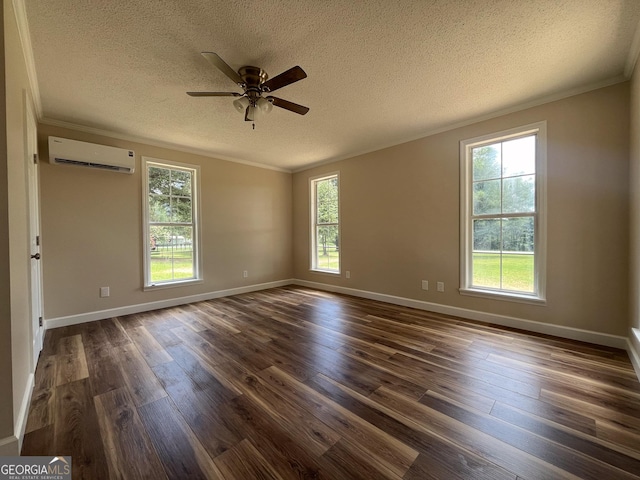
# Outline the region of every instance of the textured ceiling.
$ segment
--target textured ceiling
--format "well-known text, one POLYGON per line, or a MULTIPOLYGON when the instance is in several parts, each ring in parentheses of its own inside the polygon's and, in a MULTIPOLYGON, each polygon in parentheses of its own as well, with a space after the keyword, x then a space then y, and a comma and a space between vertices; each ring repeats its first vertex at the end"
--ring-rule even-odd
POLYGON ((530 103, 624 78, 625 68, 636 59, 634 39, 640 18, 640 0, 330 0, 225 0, 112 0, 106 1, 24 0, 42 109, 41 120, 64 122, 124 136, 169 144, 214 156, 295 170, 311 164, 367 152, 426 135, 434 131, 530 103), (200 55, 201 51, 215 51, 235 70, 246 64, 262 67, 272 77, 297 64, 308 73, 308 78, 278 91, 277 96, 311 108, 305 117, 277 108, 253 129, 232 107, 232 98, 191 98, 184 93, 193 90, 239 91, 238 87, 200 55))

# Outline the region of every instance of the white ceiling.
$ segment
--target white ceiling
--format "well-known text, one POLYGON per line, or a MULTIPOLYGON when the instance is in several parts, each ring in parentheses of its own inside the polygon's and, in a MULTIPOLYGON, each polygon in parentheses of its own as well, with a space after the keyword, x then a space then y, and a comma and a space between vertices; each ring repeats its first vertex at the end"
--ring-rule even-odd
POLYGON ((522 106, 627 79, 637 56, 640 0, 224 0, 111 0, 107 1, 19 0, 24 2, 41 105, 42 122, 79 125, 88 129, 173 146, 221 158, 256 163, 289 170, 382 148, 522 106), (277 96, 311 108, 305 117, 277 108, 254 129, 232 107, 232 98, 191 98, 184 93, 193 90, 239 91, 238 87, 200 55, 201 51, 215 51, 235 70, 246 64, 264 68, 272 77, 297 64, 308 73, 308 78, 277 91, 277 96))

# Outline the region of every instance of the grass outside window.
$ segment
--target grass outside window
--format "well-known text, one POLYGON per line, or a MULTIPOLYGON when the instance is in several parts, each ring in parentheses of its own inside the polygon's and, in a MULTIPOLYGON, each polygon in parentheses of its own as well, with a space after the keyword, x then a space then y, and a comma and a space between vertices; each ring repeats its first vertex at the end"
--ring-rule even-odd
POLYGON ((533 293, 535 288, 534 267, 534 255, 530 254, 526 254, 474 252, 472 257, 473 287, 500 289, 517 292, 533 293))
POLYGON ((193 251, 191 248, 187 249, 183 249, 167 247, 159 247, 150 254, 151 277, 155 280, 160 282, 164 281, 186 279, 193 278, 194 274, 193 267, 193 251))
POLYGON ((335 271, 339 270, 339 253, 338 249, 334 246, 328 246, 325 252, 322 246, 319 246, 317 253, 317 269, 322 270, 326 270, 335 271))

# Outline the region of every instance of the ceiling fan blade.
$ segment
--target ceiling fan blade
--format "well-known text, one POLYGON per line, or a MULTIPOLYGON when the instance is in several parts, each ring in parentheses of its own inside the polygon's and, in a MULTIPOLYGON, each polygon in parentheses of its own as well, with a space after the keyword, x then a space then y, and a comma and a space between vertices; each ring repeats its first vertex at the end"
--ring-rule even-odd
POLYGON ((235 83, 242 86, 244 82, 237 72, 235 71, 214 52, 200 52, 204 57, 221 71, 227 76, 235 83))
POLYGON ((307 107, 285 100, 276 97, 268 96, 267 100, 271 101, 275 106, 297 113, 301 115, 305 115, 310 109, 307 107))
POLYGON ((207 97, 228 96, 232 96, 237 97, 242 96, 242 94, 234 92, 186 92, 188 96, 197 97, 207 97))
POLYGON ((298 66, 296 66, 262 83, 261 88, 265 89, 266 86, 267 91, 272 92, 283 87, 296 82, 303 79, 307 77, 307 76, 303 69, 298 66))

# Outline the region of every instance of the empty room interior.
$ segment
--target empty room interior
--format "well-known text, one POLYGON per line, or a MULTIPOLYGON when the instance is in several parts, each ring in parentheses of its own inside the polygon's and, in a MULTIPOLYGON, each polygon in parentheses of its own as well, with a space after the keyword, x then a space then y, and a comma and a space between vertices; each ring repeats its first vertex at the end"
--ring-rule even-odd
POLYGON ((355 479, 445 479, 640 478, 640 3, 636 0, 455 0, 345 1, 230 0, 141 1, 3 0, 0 164, 0 456, 70 457, 72 478, 355 479))

